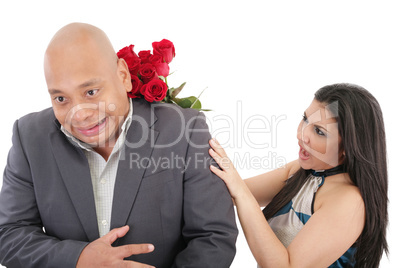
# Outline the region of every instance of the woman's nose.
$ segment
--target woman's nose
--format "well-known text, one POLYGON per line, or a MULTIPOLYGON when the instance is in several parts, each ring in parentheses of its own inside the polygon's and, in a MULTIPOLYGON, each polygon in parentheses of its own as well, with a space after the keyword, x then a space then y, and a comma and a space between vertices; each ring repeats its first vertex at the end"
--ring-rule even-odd
POLYGON ((299 126, 298 128, 297 135, 297 139, 302 142, 306 144, 310 142, 308 131, 308 125, 306 124, 302 121, 299 126))

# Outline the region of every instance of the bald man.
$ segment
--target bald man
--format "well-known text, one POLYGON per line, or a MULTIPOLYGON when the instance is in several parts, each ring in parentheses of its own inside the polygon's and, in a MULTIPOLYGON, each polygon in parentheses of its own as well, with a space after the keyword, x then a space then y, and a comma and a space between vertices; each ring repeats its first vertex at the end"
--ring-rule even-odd
POLYGON ((13 141, 3 179, 3 185, 0 195, 0 264, 10 267, 229 267, 234 257, 237 233, 232 202, 224 183, 209 171, 208 141, 210 137, 204 115, 192 109, 183 109, 170 104, 150 103, 142 99, 129 99, 126 93, 131 91, 131 78, 126 62, 117 58, 114 49, 104 32, 89 24, 73 23, 61 28, 52 39, 46 51, 44 63, 45 76, 53 107, 24 116, 15 122, 13 132, 13 141))

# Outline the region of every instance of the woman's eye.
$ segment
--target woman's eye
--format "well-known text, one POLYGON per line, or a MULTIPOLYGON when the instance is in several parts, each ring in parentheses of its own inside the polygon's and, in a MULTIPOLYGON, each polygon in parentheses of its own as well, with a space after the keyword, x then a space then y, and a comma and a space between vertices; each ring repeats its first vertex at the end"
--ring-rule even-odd
POLYGON ((322 131, 317 127, 315 127, 315 130, 317 134, 321 136, 325 136, 325 133, 322 131))
POLYGON ((302 117, 302 118, 304 122, 308 122, 307 116, 303 114, 302 117))

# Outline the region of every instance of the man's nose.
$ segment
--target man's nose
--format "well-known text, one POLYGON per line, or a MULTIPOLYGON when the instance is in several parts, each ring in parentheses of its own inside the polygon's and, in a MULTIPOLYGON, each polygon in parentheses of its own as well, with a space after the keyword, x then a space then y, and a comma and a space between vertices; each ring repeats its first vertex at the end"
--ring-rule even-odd
POLYGON ((78 122, 76 123, 84 122, 89 118, 93 117, 94 114, 97 108, 95 104, 89 104, 83 103, 85 104, 79 104, 77 105, 73 108, 72 121, 78 122))

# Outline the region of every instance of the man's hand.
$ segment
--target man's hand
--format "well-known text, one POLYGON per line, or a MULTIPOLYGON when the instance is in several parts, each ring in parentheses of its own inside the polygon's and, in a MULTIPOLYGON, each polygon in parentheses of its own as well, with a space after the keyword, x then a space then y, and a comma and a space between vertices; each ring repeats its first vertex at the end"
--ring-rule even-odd
POLYGON ((133 244, 116 247, 111 246, 116 239, 125 236, 129 229, 128 225, 123 227, 117 228, 112 230, 107 234, 100 238, 88 244, 83 250, 77 262, 76 268, 87 268, 94 267, 98 268, 103 267, 112 267, 135 268, 139 267, 144 268, 151 268, 154 266, 151 266, 132 261, 127 261, 123 259, 132 255, 152 252, 155 247, 151 244, 133 244))

